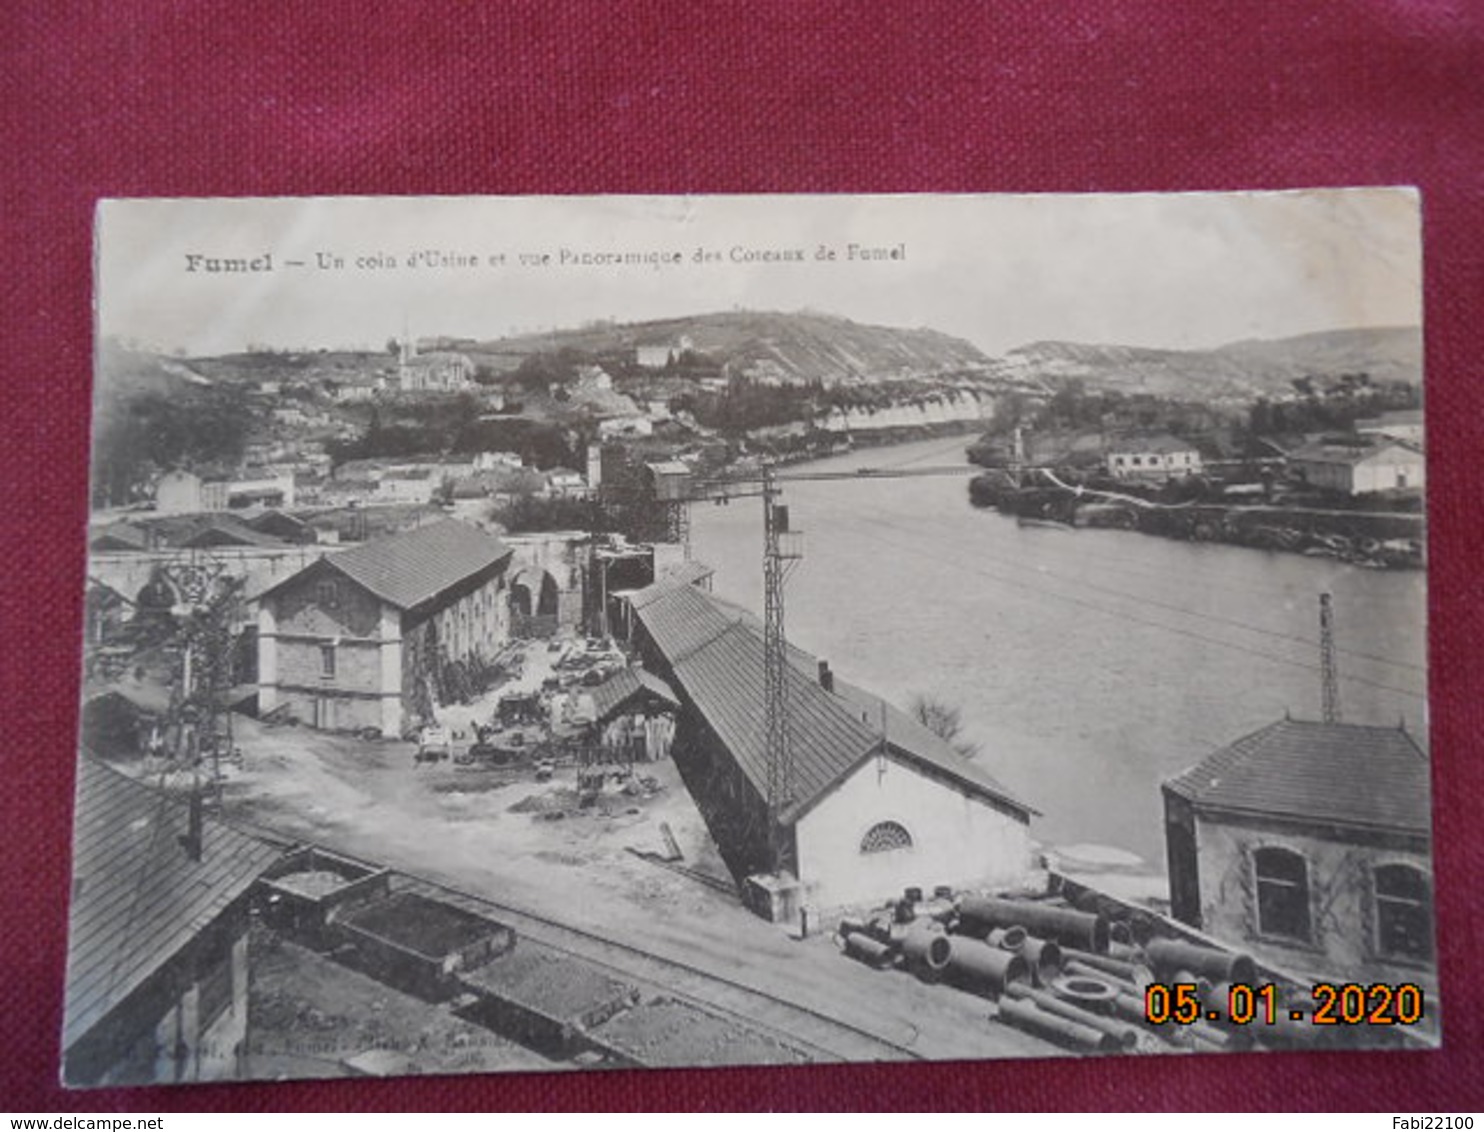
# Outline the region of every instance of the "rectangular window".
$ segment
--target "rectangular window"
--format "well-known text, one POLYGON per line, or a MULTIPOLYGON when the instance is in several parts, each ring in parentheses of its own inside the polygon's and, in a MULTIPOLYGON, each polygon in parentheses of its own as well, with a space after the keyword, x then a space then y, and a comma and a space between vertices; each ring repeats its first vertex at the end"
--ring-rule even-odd
POLYGON ((322 677, 327 679, 334 678, 336 674, 336 647, 332 644, 320 645, 321 673, 322 677))
POLYGON ((1264 847, 1253 854, 1257 897, 1258 930, 1262 935, 1308 942, 1311 937, 1308 872, 1306 862, 1300 854, 1278 847, 1264 847))
POLYGON ((333 580, 322 580, 316 584, 316 601, 325 608, 338 608, 338 584, 333 580))
POLYGON ((232 953, 229 946, 199 981, 199 996, 198 1003, 199 1031, 203 1033, 223 1015, 232 1004, 233 990, 233 976, 232 953))

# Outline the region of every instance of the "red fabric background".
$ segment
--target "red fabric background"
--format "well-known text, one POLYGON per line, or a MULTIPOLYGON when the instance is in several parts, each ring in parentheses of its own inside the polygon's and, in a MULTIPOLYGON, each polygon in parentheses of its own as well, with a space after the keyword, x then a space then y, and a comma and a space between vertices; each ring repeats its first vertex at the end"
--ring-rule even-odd
POLYGON ((5 5, 0 21, 5 341, 0 460, 7 569, 0 662, 4 709, 0 948, 0 1109, 54 1111, 333 1108, 1229 1108, 1452 1109, 1482 1106, 1479 877, 1484 847, 1476 815, 1484 784, 1478 751, 1481 528, 1468 484, 1484 451, 1484 400, 1476 371, 1483 353, 1484 17, 1478 4, 1394 0, 1294 3, 1290 0, 1099 0, 869 5, 841 2, 666 3, 325 3, 281 6, 183 2, 5 5), (1414 182, 1424 190, 1431 474, 1436 845, 1447 1048, 1437 1055, 1260 1056, 496 1077, 62 1093, 57 1086, 85 503, 90 355, 90 225, 94 200, 109 195, 210 195, 798 191, 1181 190, 1414 182))

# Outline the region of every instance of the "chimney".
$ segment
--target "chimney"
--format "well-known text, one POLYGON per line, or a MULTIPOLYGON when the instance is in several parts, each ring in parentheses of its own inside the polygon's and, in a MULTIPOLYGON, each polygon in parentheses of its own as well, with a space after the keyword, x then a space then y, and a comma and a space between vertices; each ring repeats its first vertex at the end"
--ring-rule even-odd
POLYGON ((189 800, 187 833, 178 837, 178 841, 191 861, 200 862, 202 858, 203 844, 203 804, 198 783, 192 790, 189 800))
POLYGON ((834 693, 834 675, 830 668, 827 660, 818 660, 818 682, 821 687, 828 692, 834 693))

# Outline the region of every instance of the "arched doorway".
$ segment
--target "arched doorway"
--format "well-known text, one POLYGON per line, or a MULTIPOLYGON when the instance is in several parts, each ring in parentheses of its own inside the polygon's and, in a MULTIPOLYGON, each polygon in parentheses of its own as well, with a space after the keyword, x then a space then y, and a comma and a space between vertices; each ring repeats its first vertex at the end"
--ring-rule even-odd
POLYGON ((520 571, 511 581, 508 600, 511 614, 511 633, 518 637, 549 637, 557 632, 560 598, 560 588, 554 577, 547 571, 532 567, 520 571))

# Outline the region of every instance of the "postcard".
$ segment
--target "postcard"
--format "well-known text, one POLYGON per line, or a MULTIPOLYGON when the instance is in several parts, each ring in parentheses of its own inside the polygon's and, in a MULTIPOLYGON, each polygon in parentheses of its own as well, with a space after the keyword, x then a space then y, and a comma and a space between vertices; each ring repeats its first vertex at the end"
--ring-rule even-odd
POLYGON ((1414 189, 1165 194, 112 200, 99 205, 96 238, 96 373, 63 1078, 69 1086, 612 1068, 1436 1047, 1440 1040, 1427 737, 1425 460, 1419 199, 1414 189))

